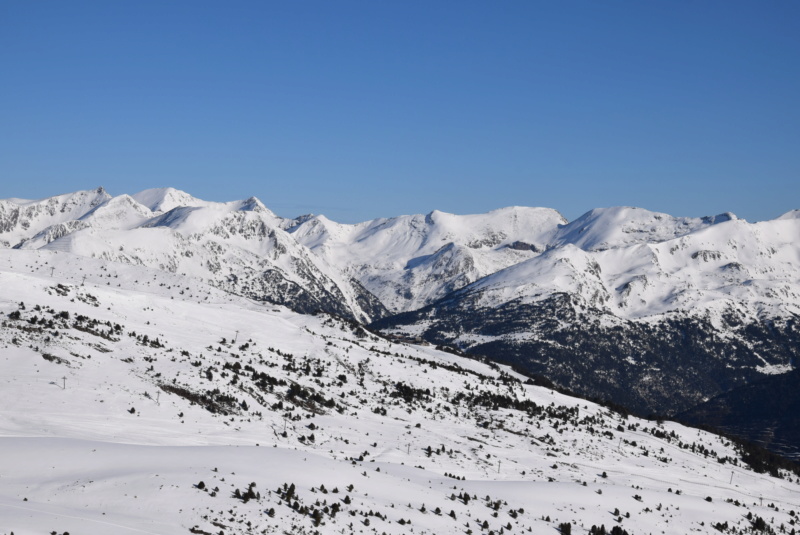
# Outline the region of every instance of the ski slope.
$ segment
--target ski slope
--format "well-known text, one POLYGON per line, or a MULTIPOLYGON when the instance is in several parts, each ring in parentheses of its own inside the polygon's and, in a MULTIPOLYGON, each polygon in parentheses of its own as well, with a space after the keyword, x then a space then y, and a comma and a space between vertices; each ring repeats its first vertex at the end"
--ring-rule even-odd
POLYGON ((563 522, 572 524, 572 533, 586 533, 593 525, 620 526, 630 533, 718 533, 711 523, 745 528, 757 517, 776 529, 790 527, 796 518, 797 476, 783 472, 783 480, 751 470, 728 440, 670 422, 639 420, 529 383, 508 369, 421 346, 392 343, 351 322, 324 315, 299 315, 283 307, 248 300, 179 274, 48 250, 0 250, 0 385, 0 533, 239 533, 447 533, 554 532, 563 522))

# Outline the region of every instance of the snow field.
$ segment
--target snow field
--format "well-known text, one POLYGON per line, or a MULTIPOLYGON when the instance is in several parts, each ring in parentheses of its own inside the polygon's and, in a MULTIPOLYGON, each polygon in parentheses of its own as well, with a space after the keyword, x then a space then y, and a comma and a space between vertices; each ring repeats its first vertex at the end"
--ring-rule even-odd
POLYGON ((230 295, 177 274, 42 251, 0 253, 0 371, 0 532, 29 533, 202 533, 429 533, 548 532, 563 522, 573 522, 573 533, 585 533, 593 525, 620 525, 630 533, 717 533, 710 523, 749 526, 748 511, 776 527, 793 525, 799 487, 793 475, 779 480, 722 459, 739 457, 734 447, 722 438, 678 425, 626 418, 589 402, 530 385, 508 369, 418 346, 390 343, 355 324, 325 316, 304 316, 230 295), (252 484, 256 498, 241 500, 252 484))

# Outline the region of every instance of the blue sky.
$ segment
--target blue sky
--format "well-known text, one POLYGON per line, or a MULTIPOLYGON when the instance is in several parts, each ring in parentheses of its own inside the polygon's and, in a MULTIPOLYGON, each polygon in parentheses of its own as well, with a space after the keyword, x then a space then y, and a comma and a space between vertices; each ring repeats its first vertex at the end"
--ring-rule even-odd
POLYGON ((595 206, 632 205, 682 216, 700 216, 732 211, 749 220, 769 219, 800 205, 800 2, 674 1, 345 1, 254 2, 154 1, 50 1, 4 0, 0 2, 0 197, 36 198, 102 185, 114 195, 170 185, 209 200, 232 200, 255 195, 281 216, 318 213, 346 222, 438 209, 456 213, 476 213, 510 205, 555 207, 571 220, 595 206))

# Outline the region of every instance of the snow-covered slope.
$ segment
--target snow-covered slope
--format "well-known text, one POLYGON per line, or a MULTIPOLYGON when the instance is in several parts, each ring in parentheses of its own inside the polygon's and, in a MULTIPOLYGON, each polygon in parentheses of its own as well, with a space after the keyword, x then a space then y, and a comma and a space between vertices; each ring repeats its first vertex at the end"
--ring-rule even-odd
POLYGON ((494 306, 516 299, 528 302, 542 299, 561 292, 579 296, 588 304, 624 318, 634 319, 677 311, 702 311, 737 306, 759 316, 791 315, 800 313, 800 219, 781 219, 753 224, 731 218, 727 223, 702 228, 683 236, 667 240, 647 240, 643 244, 617 236, 619 227, 613 227, 611 232, 551 249, 546 253, 488 276, 461 290, 452 297, 479 292, 481 306, 494 306), (608 247, 612 239, 625 245, 608 247))
POLYGON ((172 188, 169 187, 165 188, 155 188, 142 191, 131 196, 137 201, 155 212, 167 212, 175 208, 182 207, 194 207, 213 206, 213 204, 196 198, 185 192, 172 188))
POLYGON ((656 212, 634 207, 610 207, 591 210, 577 219, 559 228, 550 241, 554 246, 571 244, 586 250, 592 251, 623 247, 630 245, 645 243, 656 243, 683 236, 712 225, 737 219, 735 215, 727 213, 711 217, 696 218, 674 217, 668 214, 656 212))
POLYGON ((226 203, 215 203, 198 200, 183 192, 166 188, 111 197, 101 189, 95 192, 81 192, 37 202, 4 201, 0 208, 6 211, 0 224, 0 240, 18 249, 47 249, 157 268, 161 270, 186 274, 211 283, 230 292, 286 305, 303 312, 323 310, 362 321, 379 318, 384 312, 380 303, 357 283, 297 242, 280 228, 282 221, 256 198, 226 203))
POLYGON ((288 306, 303 313, 324 311, 373 325, 395 334, 458 347, 519 365, 588 395, 615 399, 639 411, 675 413, 768 373, 787 371, 800 356, 800 219, 796 210, 771 221, 751 224, 728 213, 710 217, 686 218, 629 207, 598 208, 569 223, 553 209, 513 207, 482 214, 461 216, 439 212, 370 221, 353 225, 340 224, 318 215, 289 220, 276 216, 255 198, 225 203, 206 202, 169 187, 111 198, 104 190, 80 192, 38 201, 0 200, 0 243, 14 248, 58 251, 153 268, 186 276, 238 295, 288 306))
POLYGON ((331 317, 299 315, 282 307, 253 302, 176 273, 42 249, 0 251, 0 533, 127 534, 363 533, 368 534, 587 533, 594 526, 630 533, 729 533, 748 528, 791 529, 797 518, 798 477, 744 452, 752 465, 773 470, 783 480, 752 470, 738 449, 724 438, 669 422, 640 420, 530 384, 511 370, 423 347, 391 343, 352 323, 331 317))

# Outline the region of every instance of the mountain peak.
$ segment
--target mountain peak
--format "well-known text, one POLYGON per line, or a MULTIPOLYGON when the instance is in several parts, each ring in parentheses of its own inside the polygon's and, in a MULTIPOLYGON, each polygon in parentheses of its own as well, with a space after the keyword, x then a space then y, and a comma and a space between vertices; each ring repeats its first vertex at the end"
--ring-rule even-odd
POLYGON ((257 212, 273 214, 256 196, 251 196, 249 198, 239 202, 239 206, 238 210, 243 211, 250 211, 257 212))
POLYGON ((643 243, 656 243, 686 235, 708 226, 736 219, 735 215, 728 213, 710 217, 696 218, 678 217, 637 207, 627 206, 610 207, 592 209, 573 221, 561 227, 555 237, 554 244, 559 245, 571 243, 585 250, 603 250, 643 243))
POLYGON ((799 219, 800 219, 800 209, 796 209, 790 211, 783 214, 776 219, 780 220, 799 219))
POLYGON ((154 212, 167 212, 179 206, 201 206, 207 204, 206 202, 196 198, 186 192, 170 187, 158 188, 147 189, 133 195, 131 197, 154 212))
POLYGON ((713 216, 706 216, 702 218, 702 221, 711 225, 717 224, 730 221, 734 221, 739 219, 736 215, 731 212, 726 212, 713 216))

